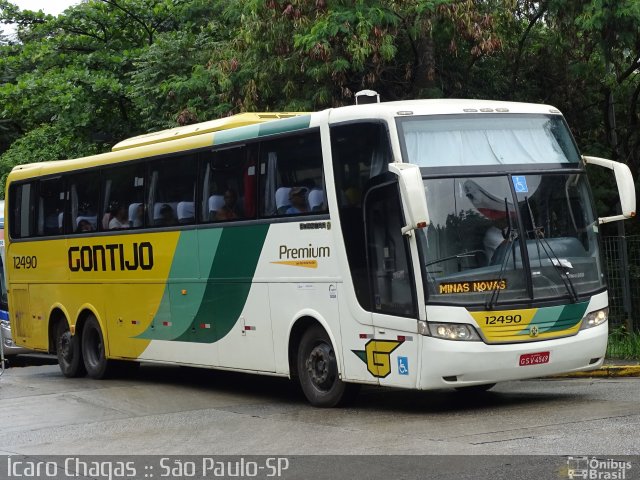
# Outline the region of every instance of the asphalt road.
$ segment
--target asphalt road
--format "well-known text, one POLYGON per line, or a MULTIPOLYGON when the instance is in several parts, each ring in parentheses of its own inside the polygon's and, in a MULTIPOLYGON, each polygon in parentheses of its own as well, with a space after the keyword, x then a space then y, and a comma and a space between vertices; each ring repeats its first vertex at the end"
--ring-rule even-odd
MULTIPOLYGON (((610 378, 544 379, 503 383, 484 395, 472 395, 451 391, 420 392, 365 387, 352 407, 339 409, 317 409, 308 405, 296 385, 284 379, 221 372, 149 365, 114 379, 97 381, 86 378, 65 379, 56 365, 39 365, 15 364, 0 379, 0 400, 2 415, 1 455, 210 455, 488 455, 480 463, 495 462, 502 455, 580 456, 587 455, 610 457, 640 453, 640 378, 610 378)), ((479 478, 472 469, 466 477, 458 462, 455 478, 479 478)), ((640 461, 634 470, 640 473, 640 461)))

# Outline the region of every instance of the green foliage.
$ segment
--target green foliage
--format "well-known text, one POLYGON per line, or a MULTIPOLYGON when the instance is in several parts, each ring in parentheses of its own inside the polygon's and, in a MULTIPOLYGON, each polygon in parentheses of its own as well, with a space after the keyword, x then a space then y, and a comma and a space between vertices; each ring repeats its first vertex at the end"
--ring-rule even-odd
POLYGON ((607 348, 607 357, 618 359, 636 360, 640 361, 640 332, 628 332, 625 327, 621 326, 610 332, 607 348))
MULTIPOLYGON (((640 2, 633 0, 249 0, 238 2, 212 2, 208 0, 85 0, 56 18, 41 12, 23 11, 6 0, 0 0, 0 21, 18 24, 18 41, 0 38, 0 162, 4 171, 23 159, 72 157, 90 150, 102 151, 123 138, 139 133, 206 120, 243 111, 272 110, 307 111, 353 103, 353 94, 363 88, 376 89, 384 100, 439 97, 466 97, 550 103, 563 111, 583 152, 626 161, 637 175, 640 170, 640 29, 640 2), (42 138, 43 131, 60 133, 62 139, 48 143, 64 148, 69 137, 83 147, 46 155, 38 149, 28 156, 29 138, 42 138)), ((594 172, 595 195, 601 216, 613 212, 615 187, 601 172, 594 172)))
POLYGON ((62 129, 58 125, 50 124, 34 128, 14 142, 11 146, 0 158, 0 190, 4 195, 6 177, 14 166, 29 163, 80 157, 99 153, 104 147, 100 145, 75 136, 74 132, 62 129))

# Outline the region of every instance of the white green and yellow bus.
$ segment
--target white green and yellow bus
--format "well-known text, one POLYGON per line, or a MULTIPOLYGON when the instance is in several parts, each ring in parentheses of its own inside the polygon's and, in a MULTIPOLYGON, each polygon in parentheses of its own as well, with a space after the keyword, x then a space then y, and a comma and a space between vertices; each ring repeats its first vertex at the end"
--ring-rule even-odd
POLYGON ((635 215, 635 193, 629 169, 621 163, 580 155, 561 113, 552 106, 472 100, 421 100, 350 106, 305 114, 245 114, 132 138, 115 145, 110 153, 70 160, 16 166, 7 179, 6 234, 10 313, 15 342, 31 349, 56 353, 64 376, 106 377, 116 361, 157 362, 298 378, 306 397, 315 406, 334 406, 351 395, 358 383, 416 389, 487 389, 497 382, 598 368, 603 362, 607 340, 607 294, 599 244, 599 224, 635 215), (597 219, 585 170, 586 163, 601 165, 615 172, 623 214, 597 219))

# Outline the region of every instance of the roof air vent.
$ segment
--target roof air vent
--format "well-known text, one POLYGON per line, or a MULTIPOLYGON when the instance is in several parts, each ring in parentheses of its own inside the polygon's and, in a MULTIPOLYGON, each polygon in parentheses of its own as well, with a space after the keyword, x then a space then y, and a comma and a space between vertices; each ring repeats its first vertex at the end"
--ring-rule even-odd
POLYGON ((380 98, 379 94, 375 91, 371 90, 361 90, 355 94, 356 105, 368 104, 375 103, 380 103, 380 98))

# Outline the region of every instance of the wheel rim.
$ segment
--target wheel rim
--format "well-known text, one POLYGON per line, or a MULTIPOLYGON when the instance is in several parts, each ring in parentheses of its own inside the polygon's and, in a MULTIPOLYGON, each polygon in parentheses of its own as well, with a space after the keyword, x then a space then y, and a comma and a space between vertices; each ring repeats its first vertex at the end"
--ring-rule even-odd
POLYGON ((306 368, 310 379, 313 385, 317 388, 325 391, 330 389, 335 380, 335 356, 333 350, 326 344, 322 343, 314 347, 309 354, 306 363, 306 368))
POLYGON ((99 362, 102 352, 102 344, 100 336, 96 330, 92 329, 87 334, 86 342, 87 350, 85 353, 85 357, 91 365, 95 365, 99 362))
POLYGON ((70 363, 73 359, 73 355, 72 351, 71 342, 72 341, 70 331, 66 330, 60 334, 58 338, 58 343, 57 347, 60 354, 60 358, 65 362, 70 363))

